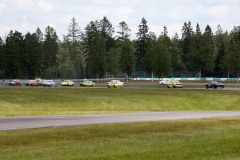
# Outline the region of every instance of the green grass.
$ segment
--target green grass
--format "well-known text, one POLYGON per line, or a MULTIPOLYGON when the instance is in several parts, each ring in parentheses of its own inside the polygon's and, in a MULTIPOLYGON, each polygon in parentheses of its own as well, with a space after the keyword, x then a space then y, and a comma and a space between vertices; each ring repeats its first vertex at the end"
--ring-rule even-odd
POLYGON ((15 159, 22 160, 27 160, 31 159, 38 160, 60 160, 73 159, 90 160, 94 159, 99 160, 110 160, 117 159, 128 160, 132 159, 143 160, 159 160, 157 159, 169 160, 236 160, 240 159, 240 117, 233 118, 206 119, 202 120, 183 120, 177 121, 155 122, 119 124, 96 125, 73 127, 46 128, 42 129, 33 129, 9 131, 0 131, 0 159, 5 160, 15 159))
POLYGON ((118 89, 110 88, 65 88, 37 88, 31 87, 27 88, 19 87, 0 87, 0 116, 9 116, 32 115, 48 115, 71 114, 105 113, 130 112, 161 111, 173 111, 196 110, 240 110, 240 91, 213 90, 179 89, 144 88, 116 88, 118 89))

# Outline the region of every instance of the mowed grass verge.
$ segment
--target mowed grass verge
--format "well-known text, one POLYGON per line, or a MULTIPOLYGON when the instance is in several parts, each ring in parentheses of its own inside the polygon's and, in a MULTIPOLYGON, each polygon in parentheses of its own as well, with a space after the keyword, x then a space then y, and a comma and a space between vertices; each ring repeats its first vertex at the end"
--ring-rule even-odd
POLYGON ((5 131, 0 131, 0 159, 6 160, 14 159, 23 160, 27 159, 42 160, 60 160, 73 159, 90 160, 94 159, 101 160, 108 160, 117 159, 128 160, 132 159, 143 160, 154 160, 158 159, 171 160, 218 160, 235 160, 240 159, 240 116, 233 118, 222 118, 214 119, 192 120, 167 121, 163 122, 130 123, 126 124, 118 124, 96 125, 73 127, 64 127, 52 128, 5 131))
POLYGON ((38 88, 31 87, 27 88, 23 87, 0 87, 0 116, 10 116, 33 115, 48 115, 71 114, 107 113, 128 112, 171 111, 200 110, 240 110, 240 91, 209 90, 183 89, 167 89, 129 88, 116 88, 118 89, 110 88, 65 88, 38 88))

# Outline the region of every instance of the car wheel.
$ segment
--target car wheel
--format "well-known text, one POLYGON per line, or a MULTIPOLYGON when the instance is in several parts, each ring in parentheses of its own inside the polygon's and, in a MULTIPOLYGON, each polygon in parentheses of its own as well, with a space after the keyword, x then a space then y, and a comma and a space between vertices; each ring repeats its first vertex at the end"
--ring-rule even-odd
POLYGON ((173 85, 173 88, 175 88, 177 87, 173 85))
POLYGON ((167 88, 171 88, 168 86, 167 84, 167 88))
POLYGON ((109 84, 108 87, 109 88, 110 88, 109 84))

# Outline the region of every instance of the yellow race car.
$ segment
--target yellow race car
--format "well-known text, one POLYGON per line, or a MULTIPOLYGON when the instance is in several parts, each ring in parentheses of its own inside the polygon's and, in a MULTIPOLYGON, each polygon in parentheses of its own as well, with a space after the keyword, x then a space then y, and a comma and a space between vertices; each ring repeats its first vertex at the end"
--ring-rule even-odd
POLYGON ((41 79, 39 82, 38 80, 38 84, 41 86, 43 86, 43 84, 45 80, 41 79))
POLYGON ((178 81, 171 81, 166 83, 167 88, 183 88, 183 83, 181 83, 178 81))
POLYGON ((80 86, 94 86, 96 84, 91 81, 82 81, 84 82, 80 82, 80 86))
POLYGON ((123 85, 124 83, 118 80, 110 80, 112 81, 108 82, 107 83, 108 88, 112 87, 116 88, 123 87, 123 85))
POLYGON ((73 82, 70 80, 65 80, 61 82, 61 85, 64 86, 74 86, 74 82, 73 82))

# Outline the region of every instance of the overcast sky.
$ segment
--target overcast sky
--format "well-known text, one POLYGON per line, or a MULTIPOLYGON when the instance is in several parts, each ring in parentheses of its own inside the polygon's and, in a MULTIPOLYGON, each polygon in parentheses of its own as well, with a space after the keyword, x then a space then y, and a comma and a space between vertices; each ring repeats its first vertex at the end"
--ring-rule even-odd
POLYGON ((28 32, 33 33, 38 26, 44 33, 44 29, 49 25, 55 29, 60 39, 66 34, 69 25, 72 18, 75 17, 82 31, 90 21, 100 20, 105 16, 109 19, 116 31, 118 27, 119 22, 124 21, 127 23, 131 30, 131 39, 136 38, 136 32, 138 32, 138 26, 141 22, 142 16, 147 20, 150 31, 154 31, 157 36, 163 31, 163 26, 167 26, 170 38, 177 32, 181 37, 181 30, 184 23, 190 21, 195 30, 196 23, 198 22, 202 31, 203 31, 208 23, 215 33, 218 24, 220 24, 223 30, 231 31, 234 26, 240 26, 240 0, 0 0, 0 36, 3 37, 8 34, 10 30, 16 30, 24 34, 28 32))

